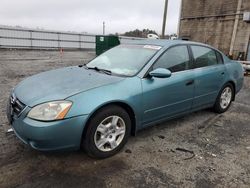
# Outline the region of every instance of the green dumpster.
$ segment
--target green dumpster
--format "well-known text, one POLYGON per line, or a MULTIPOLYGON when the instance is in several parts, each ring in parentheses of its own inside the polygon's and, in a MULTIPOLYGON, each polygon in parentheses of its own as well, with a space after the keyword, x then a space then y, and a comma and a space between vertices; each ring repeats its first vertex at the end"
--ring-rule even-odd
POLYGON ((110 36, 102 35, 97 35, 96 38, 96 55, 99 55, 111 48, 116 46, 120 44, 119 38, 118 36, 108 35, 110 36))

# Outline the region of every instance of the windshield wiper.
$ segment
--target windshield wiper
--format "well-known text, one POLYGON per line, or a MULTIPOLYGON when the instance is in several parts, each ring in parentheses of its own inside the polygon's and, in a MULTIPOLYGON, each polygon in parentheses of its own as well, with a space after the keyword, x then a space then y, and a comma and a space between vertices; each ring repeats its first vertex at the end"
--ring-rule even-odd
POLYGON ((88 69, 95 70, 99 72, 102 72, 109 75, 112 75, 112 71, 104 69, 103 69, 96 67, 87 67, 86 65, 84 66, 88 69))

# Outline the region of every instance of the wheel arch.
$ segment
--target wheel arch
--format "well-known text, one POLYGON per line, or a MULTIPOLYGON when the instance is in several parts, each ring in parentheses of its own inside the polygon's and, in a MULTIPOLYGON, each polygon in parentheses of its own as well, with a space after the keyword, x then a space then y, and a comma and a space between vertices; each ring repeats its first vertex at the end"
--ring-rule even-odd
POLYGON ((232 85, 234 90, 233 99, 231 100, 235 101, 236 89, 236 85, 234 81, 230 80, 231 81, 226 82, 225 86, 227 84, 231 84, 232 85))
POLYGON ((104 104, 98 107, 94 110, 93 111, 89 116, 84 127, 82 135, 82 139, 80 140, 84 139, 85 134, 89 125, 89 122, 97 112, 101 109, 109 106, 114 105, 118 106, 124 109, 128 114, 131 120, 131 135, 135 136, 136 132, 136 118, 135 113, 132 107, 128 104, 124 102, 118 101, 113 101, 104 104))

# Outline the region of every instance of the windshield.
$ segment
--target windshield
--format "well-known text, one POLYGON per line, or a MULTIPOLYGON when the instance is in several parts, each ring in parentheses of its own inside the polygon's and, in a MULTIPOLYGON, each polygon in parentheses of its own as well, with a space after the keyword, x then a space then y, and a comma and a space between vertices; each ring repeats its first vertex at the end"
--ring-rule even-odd
POLYGON ((132 76, 138 73, 140 70, 152 57, 161 47, 160 46, 142 45, 120 45, 118 46, 113 48, 102 54, 87 64, 88 69, 89 68, 95 68, 108 70, 115 74, 127 76, 132 76))

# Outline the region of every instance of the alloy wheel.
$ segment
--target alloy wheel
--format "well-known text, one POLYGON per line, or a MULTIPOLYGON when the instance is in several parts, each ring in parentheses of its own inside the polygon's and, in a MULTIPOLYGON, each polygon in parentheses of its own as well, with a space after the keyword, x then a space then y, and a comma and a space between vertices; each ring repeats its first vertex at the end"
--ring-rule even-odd
POLYGON ((98 125, 98 126, 95 132, 94 138, 94 142, 96 146, 99 150, 104 152, 111 151, 118 147, 122 141, 125 135, 126 131, 126 126, 124 121, 121 117, 117 116, 110 116, 106 118, 98 125))
POLYGON ((232 99, 232 89, 229 87, 225 87, 221 94, 220 101, 220 105, 222 109, 226 109, 230 104, 232 99))

